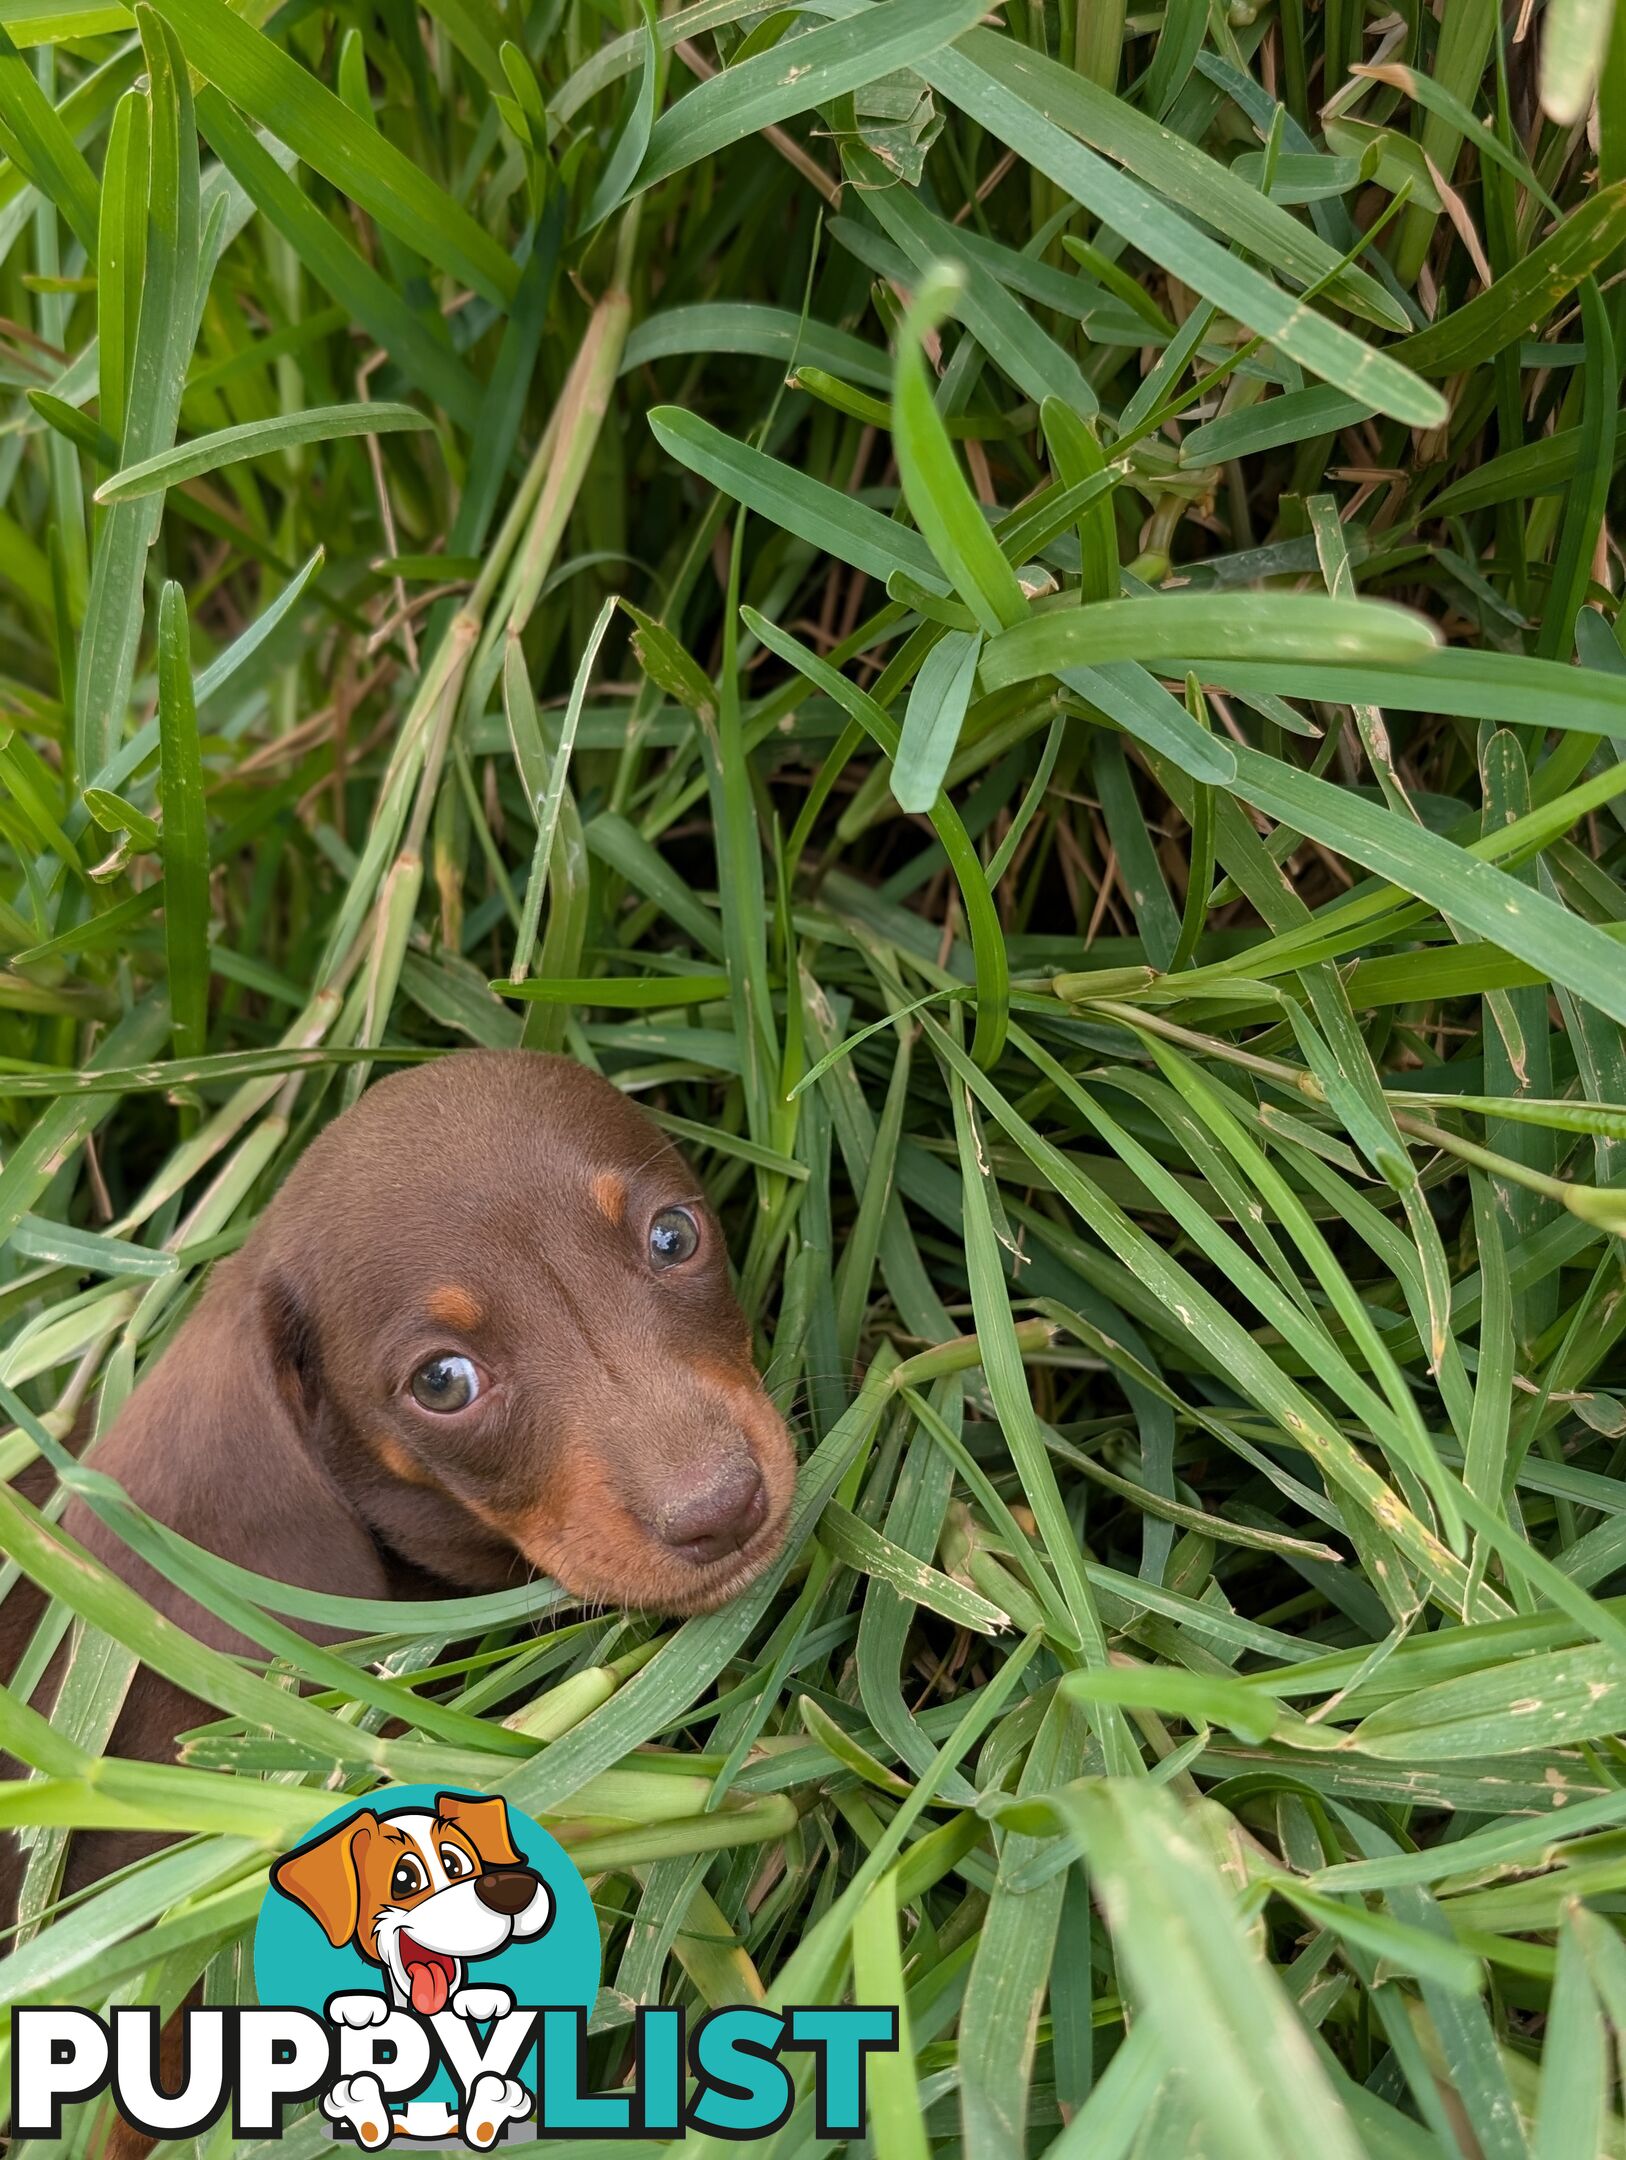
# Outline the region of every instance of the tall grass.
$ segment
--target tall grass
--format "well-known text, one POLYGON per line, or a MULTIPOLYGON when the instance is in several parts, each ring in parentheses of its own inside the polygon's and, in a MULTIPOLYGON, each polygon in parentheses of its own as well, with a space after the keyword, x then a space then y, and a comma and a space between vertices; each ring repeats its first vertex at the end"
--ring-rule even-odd
MULTIPOLYGON (((873 2075, 875 2154, 1553 2160, 1626 2151, 1615 2065, 1625 2029, 1626 1571, 1626 1194, 1626 681, 1609 510, 1626 321, 1626 34, 1608 5, 1362 7, 947 1, 402 0, 7 0, 0 32, 0 704, 0 1226, 4 1477, 115 1411, 312 1133, 386 1064, 469 1042, 569 1050, 648 1103, 688 1147, 724 1219, 762 1362, 805 1447, 787 1560, 731 1608, 681 1625, 523 1594, 342 1612, 353 1692, 306 1668, 299 1593, 251 1588, 263 1669, 163 1639, 140 1602, 66 1562, 49 1518, 0 1485, 0 1547, 55 1600, 0 1722, 33 1778, 0 1791, 31 1852, 6 2001, 235 1999, 268 1858, 353 1790, 423 1777, 501 1789, 558 1828, 594 1887, 607 1953, 592 2072, 620 2078, 636 2003, 895 1998, 913 2051, 873 2075), (220 1709, 171 1766, 104 1759, 116 1706, 144 1658, 220 1709), (67 1831, 118 1822, 183 1839, 66 1911, 54 1899, 67 1831), (73 1659, 49 1728, 25 1698, 64 1633, 73 1659)), ((127 1510, 117 1519, 207 1604, 222 1578, 127 1510)), ((774 2149, 823 2151, 805 2103, 774 2149)), ((308 2116, 279 2150, 324 2148, 308 2116)))

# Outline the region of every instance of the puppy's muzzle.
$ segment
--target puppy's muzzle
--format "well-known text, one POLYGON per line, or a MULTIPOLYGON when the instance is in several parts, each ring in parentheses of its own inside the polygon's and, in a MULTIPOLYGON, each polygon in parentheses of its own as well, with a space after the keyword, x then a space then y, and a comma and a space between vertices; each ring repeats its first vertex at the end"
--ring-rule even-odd
POLYGON ((541 1879, 534 1871, 522 1868, 487 1871, 478 1876, 474 1883, 475 1894, 481 1903, 493 1912, 510 1917, 523 1912, 536 1894, 541 1879))

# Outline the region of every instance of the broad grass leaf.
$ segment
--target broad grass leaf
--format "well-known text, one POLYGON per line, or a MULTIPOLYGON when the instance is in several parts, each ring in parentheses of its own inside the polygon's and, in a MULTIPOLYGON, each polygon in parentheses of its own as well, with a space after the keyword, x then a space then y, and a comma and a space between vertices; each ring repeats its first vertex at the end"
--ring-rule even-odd
MULTIPOLYGON (((966 2149, 1009 2160, 1022 2160, 1042 2007, 1053 1973, 1070 1872, 1054 1871, 1043 1882, 1029 1886, 1023 1874, 1049 1843, 1008 1829, 1000 1841, 999 1868, 967 1982, 961 2020, 960 2111, 966 2149)), ((1083 1773, 1094 1746, 1086 1715, 1076 1702, 1058 1690, 1050 1698, 1018 1779, 1018 1795, 1040 1794, 1083 1773)))
POLYGON ((18 165, 60 211, 94 264, 98 248, 99 208, 96 182, 61 113, 49 100, 6 29, 0 25, 0 103, 8 146, 18 165))
POLYGON ((1355 1730, 1350 1742, 1362 1751, 1395 1759, 1439 1761, 1576 1745, 1619 1730, 1626 1696, 1626 1670, 1615 1647, 1598 1643, 1589 1647, 1539 1654, 1418 1690, 1368 1715, 1355 1730))
POLYGON ((398 238, 501 306, 513 299, 519 274, 510 257, 470 214, 404 154, 270 38, 220 0, 162 0, 157 11, 179 36, 190 65, 398 238))
POLYGON ((1010 1616, 986 1599, 902 1551, 847 1510, 832 1501, 821 1520, 819 1538, 847 1564, 887 1582, 905 1598, 979 1634, 996 1634, 1010 1627, 1010 1616))
POLYGON ((1372 416, 1375 406, 1332 385, 1320 382, 1220 416, 1192 428, 1181 443, 1181 464, 1198 468, 1328 435, 1372 416))
POLYGON ((644 38, 644 54, 636 96, 590 202, 582 216, 581 229, 589 232, 620 204, 645 158, 655 120, 656 107, 662 84, 663 60, 653 0, 641 0, 644 38))
POLYGON ((1288 298, 1265 277, 1202 233, 1194 224, 1062 131, 1034 101, 996 80, 959 50, 924 61, 921 71, 932 85, 1087 208, 1224 310, 1341 390, 1413 425, 1434 426, 1445 416, 1442 401, 1411 370, 1343 330, 1305 304, 1288 298))
MULTIPOLYGON (((1532 2151, 1535 2160, 1562 2160, 1562 2156, 1603 2150, 1607 2134, 1608 2107, 1613 2084, 1608 2024, 1577 1925, 1581 1915, 1578 1908, 1566 1914, 1559 1930, 1557 1970, 1550 1999, 1551 2040, 1544 2053, 1532 2151)), ((1621 2006, 1618 1991, 1609 2006, 1612 2012, 1621 2006)), ((1547 71, 1544 64, 1544 103, 1547 71)))
POLYGON ((631 329, 621 358, 623 375, 666 357, 724 353, 751 355, 823 368, 847 382, 883 392, 891 383, 889 355, 875 345, 816 319, 755 302, 717 301, 661 309, 643 316, 631 329))
POLYGON ((1531 891, 1492 865, 1395 814, 1248 749, 1239 751, 1235 792, 1255 808, 1317 838, 1531 964, 1617 1020, 1626 1023, 1626 990, 1616 945, 1597 928, 1540 893, 1531 891))
POLYGON ((1359 269, 1339 270, 1339 252, 1245 181, 1238 181, 1232 168, 1195 147, 1180 133, 1045 54, 980 30, 961 41, 956 50, 1008 90, 1019 95, 1168 201, 1235 237, 1251 253, 1294 281, 1308 285, 1337 272, 1331 289, 1340 301, 1371 321, 1402 329, 1402 313, 1376 277, 1359 269))
POLYGON ((225 466, 315 442, 427 429, 430 423, 410 406, 386 403, 364 403, 313 409, 230 427, 173 447, 139 463, 124 466, 98 489, 95 500, 105 504, 137 500, 225 466))
POLYGON ((922 538, 869 506, 719 430, 699 416, 671 406, 659 406, 649 413, 649 426, 667 453, 711 484, 820 550, 833 554, 883 581, 900 564, 933 587, 944 582, 933 554, 922 538))
POLYGON ((1616 182, 1567 215, 1549 235, 1484 292, 1394 347, 1394 352, 1419 373, 1432 376, 1452 373, 1487 360, 1545 320, 1555 306, 1614 253, 1626 231, 1626 182, 1616 182))
POLYGON ((865 2003, 893 2004, 898 2010, 897 2048, 871 2058, 868 2078, 870 2139, 877 2160, 927 2160, 929 2147, 916 2084, 917 2074, 899 1941, 898 1872, 895 1868, 872 1885, 852 1922, 854 1986, 865 2003))
POLYGON ((901 808, 912 813, 928 812, 936 801, 959 738, 960 730, 973 688, 982 640, 979 632, 948 631, 926 658, 911 689, 892 775, 892 790, 901 808))
MULTIPOLYGON (((1076 487, 1107 468, 1104 454, 1088 424, 1071 405, 1060 399, 1046 399, 1041 408, 1041 420, 1053 467, 1065 487, 1076 487)), ((1119 553, 1112 504, 1104 497, 1082 511, 1078 521, 1082 598, 1086 604, 1119 598, 1120 578, 1119 553)))
POLYGON ((894 0, 882 13, 867 7, 845 19, 821 25, 744 59, 701 84, 669 108, 656 123, 634 185, 643 190, 745 136, 832 101, 898 69, 918 66, 928 55, 951 42, 979 18, 976 0, 894 0))
POLYGON ((979 669, 986 688, 993 689, 1069 668, 1128 660, 1154 660, 1178 654, 1196 661, 1247 653, 1253 665, 1265 664, 1262 655, 1283 660, 1318 660, 1342 650, 1352 658, 1412 660, 1435 651, 1436 635, 1423 617, 1380 602, 1333 600, 1310 594, 1240 594, 1177 594, 1111 601, 1038 613, 990 638, 979 669))
POLYGON ((1147 1666, 1115 1667, 1069 1675, 1061 1685, 1065 1693, 1085 1702, 1107 1701, 1161 1712, 1194 1723, 1212 1723, 1232 1732, 1241 1740, 1257 1744, 1269 1738, 1279 1721, 1273 1705, 1239 1683, 1203 1674, 1147 1666))
POLYGON ((1594 97, 1610 33, 1612 12, 1605 0, 1553 0, 1542 22, 1539 65, 1539 93, 1543 111, 1559 126, 1570 126, 1583 119, 1594 97))
POLYGON ((1088 1779, 1048 1796, 1053 1813, 1083 1842, 1095 1893, 1132 1992, 1157 2039, 1164 2062, 1183 2070, 1186 2102, 1216 2151, 1239 2160, 1295 2160, 1312 2149, 1332 2160, 1357 2160, 1362 2146, 1288 1995, 1249 1939, 1230 1890, 1190 1825, 1163 1790, 1088 1779))
POLYGON ((930 392, 921 344, 959 284, 961 274, 948 269, 930 274, 923 282, 899 332, 894 381, 894 442, 906 501, 938 565, 986 634, 1020 623, 1028 613, 1025 597, 957 463, 956 455, 930 392))

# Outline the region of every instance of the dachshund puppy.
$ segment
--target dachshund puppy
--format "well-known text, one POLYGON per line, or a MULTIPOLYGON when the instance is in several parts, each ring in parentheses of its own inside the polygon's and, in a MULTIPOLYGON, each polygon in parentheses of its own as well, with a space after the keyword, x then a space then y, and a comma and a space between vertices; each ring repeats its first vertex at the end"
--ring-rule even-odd
MULTIPOLYGON (((145 1511, 217 1554, 309 1590, 373 1597, 485 1592, 549 1574, 581 1599, 682 1615, 713 1609, 751 1581, 779 1551, 795 1477, 794 1449, 752 1366, 749 1330, 729 1288, 723 1239, 690 1171, 653 1123, 608 1081, 563 1058, 522 1051, 453 1054, 381 1080, 312 1143, 240 1251, 220 1265, 179 1334, 131 1396, 93 1457, 145 1511)), ((170 1617, 216 1647, 241 1653, 253 1647, 142 1562, 75 1500, 64 1527, 170 1617)), ((141 1671, 119 1717, 110 1753, 159 1760, 207 1711, 164 1679, 141 1671)), ((67 1886, 91 1882, 150 1843, 101 1832, 74 1840, 67 1886)), ((0 1676, 15 1668, 40 1607, 23 1584, 0 1605, 0 1676)), ((10 1840, 0 1843, 0 1926, 15 1857, 10 1840)))

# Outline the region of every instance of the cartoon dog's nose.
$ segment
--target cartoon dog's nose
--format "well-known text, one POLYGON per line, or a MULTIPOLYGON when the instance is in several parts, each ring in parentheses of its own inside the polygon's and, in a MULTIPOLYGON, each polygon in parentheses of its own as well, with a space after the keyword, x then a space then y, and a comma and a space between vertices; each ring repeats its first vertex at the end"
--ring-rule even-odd
POLYGON ((523 1911, 536 1893, 539 1878, 529 1869, 487 1870, 476 1877, 474 1886, 477 1897, 488 1908, 502 1915, 511 1916, 523 1911))
POLYGON ((769 1501, 758 1465, 751 1455, 735 1457, 702 1489, 676 1501, 662 1513, 658 1528, 663 1541, 692 1563, 702 1564, 723 1558, 741 1548, 765 1520, 769 1501))

